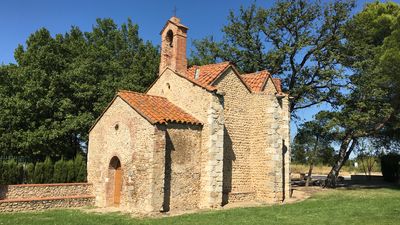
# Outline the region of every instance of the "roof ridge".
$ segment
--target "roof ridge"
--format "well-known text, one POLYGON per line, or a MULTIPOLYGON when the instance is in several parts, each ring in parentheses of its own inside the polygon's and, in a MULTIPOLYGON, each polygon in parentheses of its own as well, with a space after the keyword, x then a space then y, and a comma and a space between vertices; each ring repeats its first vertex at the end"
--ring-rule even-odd
POLYGON ((188 68, 189 69, 194 67, 198 67, 209 66, 214 65, 229 64, 227 65, 233 64, 229 61, 224 61, 222 62, 217 63, 213 63, 202 65, 194 65, 188 68))
POLYGON ((269 76, 270 74, 272 78, 272 76, 270 72, 266 69, 262 70, 261 70, 249 73, 241 74, 241 76, 246 76, 251 75, 258 74, 265 71, 269 76))
POLYGON ((169 100, 168 99, 162 96, 150 95, 150 94, 138 92, 129 90, 118 90, 117 94, 120 92, 125 92, 137 94, 147 96, 159 98, 165 99, 169 100))
POLYGON ((133 91, 125 90, 119 90, 116 96, 118 96, 129 105, 138 113, 152 124, 164 124, 169 121, 173 122, 190 124, 197 125, 202 125, 202 122, 197 119, 192 115, 170 101, 165 97, 150 95, 143 93, 133 91))

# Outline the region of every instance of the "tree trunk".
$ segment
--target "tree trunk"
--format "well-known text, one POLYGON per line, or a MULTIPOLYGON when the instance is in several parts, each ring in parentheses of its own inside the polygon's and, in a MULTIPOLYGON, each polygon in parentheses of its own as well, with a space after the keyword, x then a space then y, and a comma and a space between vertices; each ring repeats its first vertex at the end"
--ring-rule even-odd
POLYGON ((344 164, 348 159, 351 153, 355 146, 356 142, 357 141, 353 140, 351 135, 346 135, 346 136, 342 142, 339 152, 339 157, 336 162, 333 166, 325 181, 324 186, 324 187, 335 188, 337 185, 337 179, 340 170, 344 164), (351 145, 350 144, 351 141, 351 145))
POLYGON ((310 165, 307 178, 305 186, 308 187, 311 180, 312 173, 313 167, 314 166, 312 162, 311 161, 310 165))
POLYGON ((306 182, 306 186, 308 187, 311 180, 312 173, 315 160, 316 160, 317 153, 317 149, 319 142, 319 134, 316 135, 316 140, 313 151, 310 158, 310 166, 306 182))

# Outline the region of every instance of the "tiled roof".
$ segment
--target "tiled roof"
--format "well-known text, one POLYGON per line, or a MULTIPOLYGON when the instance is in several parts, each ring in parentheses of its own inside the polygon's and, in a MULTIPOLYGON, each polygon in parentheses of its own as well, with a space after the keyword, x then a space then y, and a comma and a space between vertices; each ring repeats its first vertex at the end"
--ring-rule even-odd
POLYGON ((170 102, 166 98, 162 97, 149 95, 130 91, 119 91, 116 95, 120 97, 126 102, 140 114, 144 117, 152 124, 164 124, 172 122, 173 123, 185 123, 197 125, 203 124, 198 120, 192 116, 170 102))
POLYGON ((266 81, 270 74, 267 70, 265 70, 261 71, 252 73, 240 75, 246 84, 250 87, 251 91, 257 93, 262 92, 263 89, 266 81))
POLYGON ((272 80, 279 94, 280 93, 281 95, 282 91, 282 88, 281 79, 277 78, 272 78, 272 80))
POLYGON ((195 81, 204 86, 212 85, 210 84, 224 71, 230 66, 230 62, 221 62, 223 63, 212 64, 200 66, 193 66, 188 69, 186 73, 186 76, 190 79, 195 81), (196 71, 198 71, 198 76, 196 79, 196 71))
POLYGON ((281 80, 278 78, 273 78, 267 70, 263 70, 258 72, 246 74, 241 75, 242 78, 249 87, 250 87, 252 92, 257 93, 262 92, 265 85, 265 83, 270 76, 274 85, 278 93, 280 94, 282 93, 281 80))
MULTIPOLYGON (((230 66, 231 66, 230 62, 221 62, 223 63, 212 64, 200 66, 193 66, 188 69, 185 76, 187 79, 209 90, 216 88, 212 84, 220 75, 224 71, 230 66), (198 73, 196 77, 196 70, 198 73)), ((271 77, 270 73, 266 70, 261 71, 238 76, 243 82, 250 90, 250 91, 254 93, 258 93, 262 91, 268 78, 271 77)), ((279 78, 272 78, 273 83, 276 88, 278 93, 282 93, 281 82, 279 78)))

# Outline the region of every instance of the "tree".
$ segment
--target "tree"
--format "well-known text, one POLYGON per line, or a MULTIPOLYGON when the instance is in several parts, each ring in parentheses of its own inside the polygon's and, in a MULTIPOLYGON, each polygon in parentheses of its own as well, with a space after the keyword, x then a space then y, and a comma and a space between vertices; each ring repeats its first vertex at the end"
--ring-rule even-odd
POLYGON ((33 160, 43 160, 47 155, 53 159, 58 159, 63 156, 67 159, 71 159, 79 153, 84 154, 89 128, 107 105, 119 89, 127 89, 137 91, 144 91, 158 75, 159 56, 158 49, 149 42, 144 42, 139 36, 139 28, 130 20, 119 27, 110 19, 98 19, 90 32, 83 32, 77 27, 72 27, 70 31, 65 34, 57 34, 53 37, 45 28, 40 29, 31 35, 26 42, 26 47, 20 45, 15 51, 15 57, 17 65, 0 66, 0 151, 3 155, 28 156, 33 160))
POLYGON ((348 18, 354 5, 353 1, 334 1, 327 4, 322 4, 318 1, 292 0, 279 0, 269 9, 259 8, 254 4, 247 8, 241 7, 238 15, 231 11, 228 18, 229 24, 223 27, 224 37, 221 42, 214 41, 213 37, 208 37, 202 40, 194 41, 195 49, 192 53, 191 64, 205 64, 223 60, 235 63, 242 72, 252 72, 268 68, 270 72, 282 78, 284 90, 289 93, 292 98, 290 110, 292 112, 299 109, 303 109, 322 102, 335 103, 340 95, 339 91, 346 83, 339 61, 341 57, 340 45, 343 40, 343 26, 348 18))
POLYGON ((294 140, 294 144, 293 151, 304 151, 305 158, 304 162, 309 164, 309 169, 307 178, 306 182, 306 186, 308 186, 311 179, 313 169, 314 165, 320 162, 329 161, 332 159, 326 159, 326 151, 332 151, 333 149, 331 145, 334 140, 334 134, 330 133, 330 130, 326 128, 327 124, 327 120, 324 118, 324 114, 317 114, 315 120, 309 121, 302 124, 297 133, 294 140))
POLYGON ((397 46, 392 40, 399 40, 397 36, 399 32, 399 19, 400 5, 393 3, 377 3, 367 4, 363 11, 355 15, 348 23, 345 30, 346 40, 343 50, 346 53, 341 61, 354 71, 351 80, 350 93, 343 98, 341 102, 341 107, 339 111, 331 112, 331 119, 332 127, 341 131, 341 142, 339 150, 338 158, 328 176, 325 185, 328 187, 335 187, 338 174, 344 163, 345 163, 356 146, 358 141, 363 138, 374 138, 383 140, 398 141, 400 103, 399 105, 400 86, 398 81, 399 73, 399 64, 395 65, 398 53, 395 53, 397 46), (387 56, 389 52, 394 56, 387 56), (391 63, 386 60, 393 60, 391 63))
POLYGON ((379 151, 374 148, 373 147, 368 141, 364 139, 359 141, 359 143, 356 148, 357 156, 357 161, 360 161, 361 167, 365 175, 370 179, 371 177, 371 173, 373 169, 374 165, 376 165, 377 159, 378 159, 379 151))

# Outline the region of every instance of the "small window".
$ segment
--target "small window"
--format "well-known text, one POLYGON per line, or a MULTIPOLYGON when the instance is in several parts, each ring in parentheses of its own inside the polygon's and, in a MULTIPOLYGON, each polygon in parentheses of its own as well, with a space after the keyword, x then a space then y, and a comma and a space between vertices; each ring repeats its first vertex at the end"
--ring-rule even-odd
POLYGON ((117 130, 119 129, 119 124, 115 124, 114 129, 117 130))
POLYGON ((167 88, 170 89, 170 84, 168 83, 166 83, 167 88))

